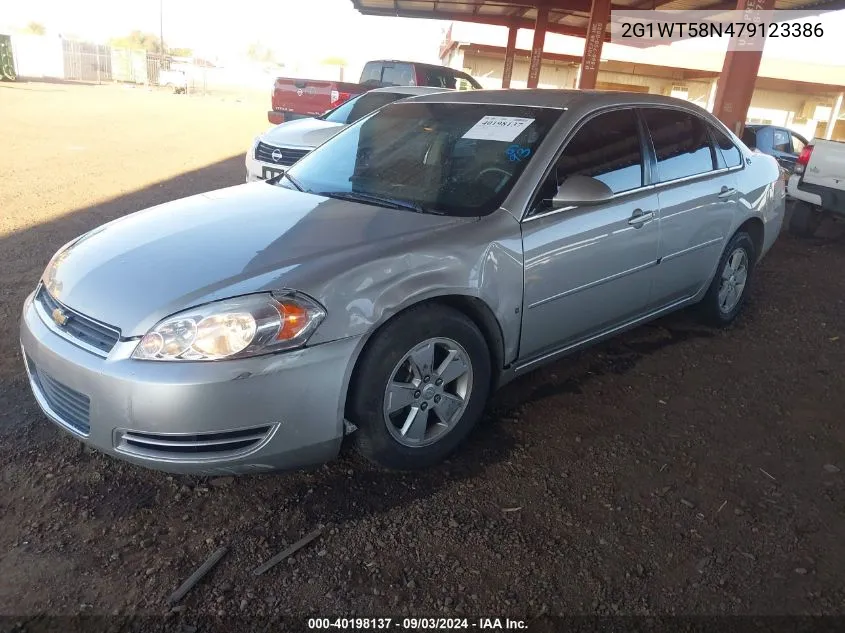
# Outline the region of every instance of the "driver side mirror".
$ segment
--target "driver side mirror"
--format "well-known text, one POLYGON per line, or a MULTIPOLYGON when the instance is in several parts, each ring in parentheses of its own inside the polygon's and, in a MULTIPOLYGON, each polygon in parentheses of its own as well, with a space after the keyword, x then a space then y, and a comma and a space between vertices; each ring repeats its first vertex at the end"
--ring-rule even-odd
POLYGON ((551 201, 552 208, 557 209, 569 206, 601 204, 612 199, 614 195, 613 191, 604 183, 594 178, 582 175, 572 175, 565 179, 559 187, 557 192, 551 201))

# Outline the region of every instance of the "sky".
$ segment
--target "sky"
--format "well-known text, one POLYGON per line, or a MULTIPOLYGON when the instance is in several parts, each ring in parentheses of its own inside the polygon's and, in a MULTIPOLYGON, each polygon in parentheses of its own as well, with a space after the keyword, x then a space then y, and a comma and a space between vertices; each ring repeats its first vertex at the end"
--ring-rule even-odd
MULTIPOLYGON (((359 67, 368 59, 389 58, 438 63, 438 48, 449 22, 403 18, 364 16, 354 10, 351 0, 131 0, 26 0, 6 3, 0 14, 0 27, 22 27, 31 21, 42 23, 49 31, 103 42, 134 30, 158 33, 160 12, 162 8, 164 38, 168 46, 192 48, 197 55, 223 59, 244 55, 250 44, 257 42, 274 50, 279 61, 296 65, 331 58, 343 58, 349 67, 359 67)), ((845 10, 822 17, 826 25, 825 38, 816 39, 769 41, 764 52, 765 57, 797 58, 823 63, 844 64, 845 56, 839 53, 845 34, 845 10)), ((701 41, 683 43, 684 48, 710 48, 712 44, 701 41)), ((502 33, 494 38, 505 44, 506 28, 491 27, 502 33)), ((520 35, 530 37, 531 30, 521 30, 520 35)))
POLYGON ((407 58, 422 62, 437 62, 439 42, 448 23, 442 21, 366 16, 354 10, 351 0, 131 0, 27 0, 23 2, 6 2, 0 14, 0 27, 22 27, 31 21, 42 23, 51 33, 62 33, 103 42, 136 30, 158 34, 161 1, 164 38, 168 46, 193 48, 198 54, 225 55, 244 53, 251 43, 259 42, 277 52, 280 59, 322 59, 333 56, 345 59, 352 65, 371 59, 386 58, 407 58))

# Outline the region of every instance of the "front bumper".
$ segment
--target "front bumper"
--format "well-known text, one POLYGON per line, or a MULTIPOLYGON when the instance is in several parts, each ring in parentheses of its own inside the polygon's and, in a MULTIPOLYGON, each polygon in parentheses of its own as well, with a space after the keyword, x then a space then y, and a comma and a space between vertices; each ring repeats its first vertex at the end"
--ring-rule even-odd
POLYGON ((281 165, 269 163, 257 160, 253 157, 254 151, 247 155, 245 160, 246 176, 246 183, 252 182, 263 181, 278 175, 286 171, 290 167, 281 165))
POLYGON ((359 339, 350 338, 285 353, 220 362, 167 362, 139 361, 129 358, 138 341, 119 341, 105 359, 85 350, 54 333, 34 307, 31 295, 24 304, 20 333, 21 343, 33 392, 44 413, 65 431, 106 454, 157 470, 207 475, 234 474, 299 468, 324 463, 337 455, 344 432, 343 413, 346 387, 359 339))
POLYGON ((835 215, 845 217, 845 190, 836 189, 804 182, 801 176, 797 174, 793 174, 790 178, 788 184, 788 194, 794 199, 809 203, 835 215))

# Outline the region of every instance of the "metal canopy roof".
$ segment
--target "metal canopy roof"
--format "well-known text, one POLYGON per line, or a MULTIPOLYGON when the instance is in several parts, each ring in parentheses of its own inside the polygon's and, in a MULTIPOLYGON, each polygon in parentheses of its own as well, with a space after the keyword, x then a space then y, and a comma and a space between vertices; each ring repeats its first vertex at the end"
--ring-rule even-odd
MULTIPOLYGON (((366 15, 422 18, 481 23, 530 29, 534 28, 538 6, 548 7, 549 11, 547 32, 584 37, 588 26, 592 0, 351 0, 356 10, 366 15)), ((736 8, 736 0, 613 0, 612 8, 622 10, 640 9, 709 10, 732 10, 736 8)), ((779 10, 802 10, 825 11, 845 8, 845 0, 776 0, 775 8, 779 10)))

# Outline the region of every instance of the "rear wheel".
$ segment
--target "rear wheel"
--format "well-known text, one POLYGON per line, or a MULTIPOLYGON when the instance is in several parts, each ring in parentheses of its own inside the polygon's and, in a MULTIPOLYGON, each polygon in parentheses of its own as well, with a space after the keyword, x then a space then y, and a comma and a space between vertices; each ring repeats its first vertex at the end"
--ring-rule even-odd
POLYGON ((731 323, 740 313, 745 303, 756 260, 756 252, 753 241, 748 233, 740 231, 731 239, 721 258, 715 275, 706 294, 699 306, 703 318, 712 325, 725 326, 731 323))
POLYGON ((350 395, 350 418, 359 427, 352 437, 358 452, 383 467, 397 469, 416 469, 430 466, 440 461, 455 449, 481 417, 489 394, 491 377, 490 353, 484 338, 472 321, 456 310, 440 305, 427 305, 409 310, 387 324, 376 336, 359 362, 350 395))
POLYGON ((793 206, 789 227, 790 232, 801 237, 813 237, 820 226, 823 219, 823 212, 818 208, 805 202, 800 201, 796 201, 793 206))

